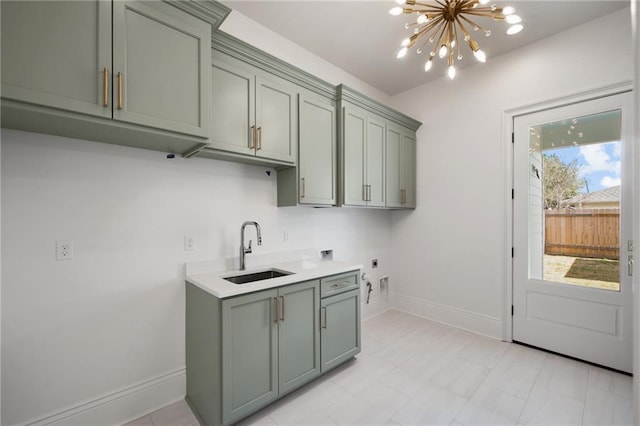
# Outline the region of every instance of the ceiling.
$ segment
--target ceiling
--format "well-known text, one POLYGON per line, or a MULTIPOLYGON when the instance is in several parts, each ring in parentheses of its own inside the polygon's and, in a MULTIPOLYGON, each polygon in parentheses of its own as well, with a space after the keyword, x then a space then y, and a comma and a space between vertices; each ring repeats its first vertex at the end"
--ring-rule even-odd
MULTIPOLYGON (((323 0, 225 0, 225 4, 371 85, 389 95, 393 95, 444 76, 446 72, 446 61, 436 60, 432 69, 427 74, 423 70, 427 55, 417 55, 414 48, 401 60, 396 59, 396 54, 403 39, 407 37, 408 30, 404 30, 404 23, 412 20, 407 16, 390 16, 387 11, 397 4, 392 0, 346 0, 341 1, 323 0)), ((517 0, 498 1, 501 6, 513 5, 523 20, 524 31, 512 36, 505 35, 507 24, 482 18, 477 21, 493 31, 490 37, 476 37, 488 59, 572 27, 629 6, 629 0, 620 1, 610 0, 602 1, 582 0, 563 1, 517 0)), ((466 45, 462 49, 463 59, 455 62, 458 69, 478 64, 466 45)))

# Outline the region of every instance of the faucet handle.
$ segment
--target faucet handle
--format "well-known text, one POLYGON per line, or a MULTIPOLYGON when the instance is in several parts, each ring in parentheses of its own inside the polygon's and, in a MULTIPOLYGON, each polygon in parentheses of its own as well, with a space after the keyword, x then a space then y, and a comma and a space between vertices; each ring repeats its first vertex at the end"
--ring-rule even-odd
POLYGON ((245 250, 245 253, 252 253, 252 240, 249 240, 249 242, 248 246, 245 250))

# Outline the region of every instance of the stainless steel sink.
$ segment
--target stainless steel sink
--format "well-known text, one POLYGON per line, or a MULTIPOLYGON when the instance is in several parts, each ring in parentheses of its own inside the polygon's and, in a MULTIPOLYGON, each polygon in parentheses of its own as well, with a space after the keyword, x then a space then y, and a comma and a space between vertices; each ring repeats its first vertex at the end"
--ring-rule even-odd
POLYGON ((276 269, 268 269, 268 270, 250 273, 246 273, 222 278, 226 280, 236 284, 244 284, 269 279, 276 278, 284 276, 293 274, 292 272, 276 269))

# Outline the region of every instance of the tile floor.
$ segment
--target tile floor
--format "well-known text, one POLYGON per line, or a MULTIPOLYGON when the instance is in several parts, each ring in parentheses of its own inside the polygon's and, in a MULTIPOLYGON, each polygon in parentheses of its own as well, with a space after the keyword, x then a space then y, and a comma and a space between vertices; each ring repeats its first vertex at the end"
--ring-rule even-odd
MULTIPOLYGON (((242 425, 488 425, 633 425, 632 385, 631 377, 519 345, 500 342, 394 310, 363 320, 363 351, 358 357, 243 421, 242 425)), ((135 420, 125 426, 197 426, 198 422, 183 400, 135 420)))

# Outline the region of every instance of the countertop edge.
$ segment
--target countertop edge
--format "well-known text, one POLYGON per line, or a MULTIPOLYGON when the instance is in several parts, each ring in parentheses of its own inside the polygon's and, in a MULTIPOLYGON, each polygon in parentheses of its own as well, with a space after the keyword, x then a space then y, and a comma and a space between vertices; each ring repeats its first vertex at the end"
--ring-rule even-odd
MULTIPOLYGON (((228 276, 231 272, 239 273, 239 271, 227 271, 190 275, 186 276, 185 281, 220 299, 224 299, 269 289, 272 289, 329 276, 335 275, 348 272, 361 270, 364 265, 340 261, 330 261, 328 262, 320 262, 317 268, 313 268, 303 269, 299 272, 295 271, 291 275, 240 285, 223 280, 222 276, 228 276)), ((291 263, 285 264, 276 264, 269 266, 275 268, 287 270, 295 270, 300 268, 293 267, 291 263)), ((254 268, 257 271, 266 269, 268 267, 254 268)), ((247 273, 252 272, 249 269, 247 273)))

